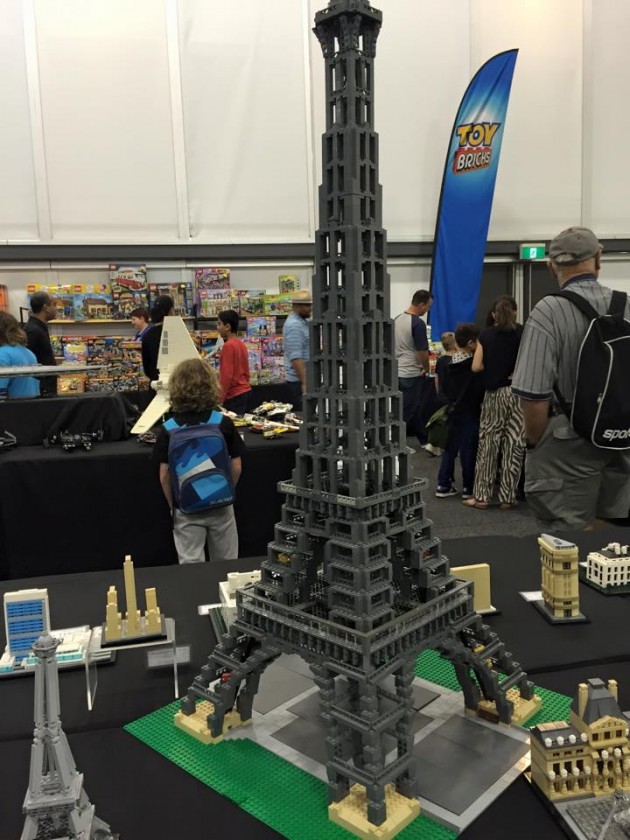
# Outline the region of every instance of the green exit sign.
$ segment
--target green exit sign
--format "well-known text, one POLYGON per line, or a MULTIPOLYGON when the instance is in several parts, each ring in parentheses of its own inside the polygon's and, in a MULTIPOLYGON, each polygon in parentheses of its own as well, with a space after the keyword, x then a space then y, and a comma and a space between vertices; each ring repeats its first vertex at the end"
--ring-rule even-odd
POLYGON ((520 260, 541 260, 545 258, 545 247, 544 243, 526 243, 520 245, 520 260))

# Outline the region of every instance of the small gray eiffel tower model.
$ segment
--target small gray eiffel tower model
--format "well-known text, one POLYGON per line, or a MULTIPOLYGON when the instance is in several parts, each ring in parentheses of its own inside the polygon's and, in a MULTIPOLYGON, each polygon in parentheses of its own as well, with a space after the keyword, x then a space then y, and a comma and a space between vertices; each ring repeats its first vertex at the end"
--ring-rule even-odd
POLYGON ((57 662, 55 654, 59 641, 46 634, 41 636, 33 646, 33 652, 36 656, 34 713, 35 723, 30 765, 29 784, 23 807, 26 817, 21 840, 115 840, 108 825, 95 816, 95 810, 83 788, 83 775, 77 771, 66 736, 61 726, 57 662))
POLYGON ((412 733, 414 668, 419 652, 432 647, 453 663, 468 709, 477 711, 481 703, 494 718, 509 724, 519 689, 522 701, 533 701, 533 687, 516 661, 473 610, 472 584, 455 579, 425 516, 421 490, 425 482, 411 475, 394 354, 385 235, 381 225, 381 189, 378 179, 378 138, 373 128, 374 59, 382 15, 364 0, 331 0, 327 8, 316 15, 314 31, 324 52, 326 80, 326 131, 323 138, 323 182, 319 194, 320 226, 316 235, 316 271, 313 281, 314 318, 310 326, 310 347, 304 417, 292 480, 279 486, 287 498, 261 570, 261 580, 237 592, 237 618, 184 698, 175 724, 211 742, 236 723, 251 718, 253 701, 263 669, 283 652, 300 654, 309 665, 319 688, 326 743, 330 803, 348 798, 354 785, 365 787, 368 823, 380 826, 388 820, 387 787, 411 801, 418 792, 412 733), (397 739, 396 757, 387 763, 387 734, 397 739))

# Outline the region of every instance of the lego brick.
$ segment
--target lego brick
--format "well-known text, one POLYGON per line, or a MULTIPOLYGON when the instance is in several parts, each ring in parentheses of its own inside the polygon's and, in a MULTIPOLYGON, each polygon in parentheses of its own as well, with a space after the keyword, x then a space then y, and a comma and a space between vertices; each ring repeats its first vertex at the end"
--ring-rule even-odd
POLYGON ((286 668, 274 662, 266 670, 261 678, 259 690, 254 701, 254 710, 261 714, 265 714, 306 691, 313 686, 312 680, 286 668))
POLYGON ((503 774, 528 752, 529 748, 527 744, 505 734, 500 730, 482 726, 465 718, 454 716, 424 738, 414 747, 414 756, 419 760, 420 796, 459 816, 486 792, 503 774), (464 775, 456 771, 463 766, 474 767, 475 771, 464 775))
POLYGON ((326 764, 327 760, 326 744, 323 735, 322 727, 308 719, 299 719, 275 732, 273 737, 281 742, 321 764, 326 764))
POLYGON ((329 814, 332 821, 346 828, 352 833, 364 840, 390 840, 396 836, 418 816, 420 811, 419 803, 415 800, 411 800, 398 794, 392 785, 386 786, 385 799, 387 810, 387 819, 381 825, 376 826, 367 821, 367 799, 365 789, 358 785, 354 785, 348 794, 342 801, 334 803, 329 806, 329 814))
POLYGON ((569 624, 590 623, 587 617, 583 613, 579 612, 571 616, 562 617, 554 616, 543 600, 534 600, 529 602, 551 624, 569 624))
MULTIPOLYGON (((327 759, 326 755, 325 732, 314 713, 319 704, 313 703, 313 699, 317 699, 316 693, 306 698, 310 702, 307 706, 303 701, 287 710, 297 715, 296 707, 303 713, 299 715, 300 719, 292 722, 273 733, 273 737, 291 748, 324 765, 326 764, 327 759)), ((415 734, 432 722, 432 718, 417 712, 413 717, 411 731, 415 734)), ((384 738, 384 745, 387 752, 396 748, 396 740, 387 734, 384 738)))

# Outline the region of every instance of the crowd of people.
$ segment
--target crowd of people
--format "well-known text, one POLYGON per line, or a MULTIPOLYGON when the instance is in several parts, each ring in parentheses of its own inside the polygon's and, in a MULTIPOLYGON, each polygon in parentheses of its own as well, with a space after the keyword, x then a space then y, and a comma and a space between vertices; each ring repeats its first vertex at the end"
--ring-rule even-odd
MULTIPOLYGON (((474 324, 463 323, 441 336, 443 351, 435 367, 435 393, 430 386, 426 329, 421 318, 431 307, 430 292, 417 291, 409 308, 395 320, 399 386, 403 396, 403 413, 408 435, 415 435, 420 445, 434 455, 442 454, 435 496, 441 499, 460 495, 454 480, 457 458, 461 463, 463 504, 479 510, 487 510, 496 492, 499 510, 509 510, 516 504, 520 487, 533 513, 549 528, 594 529, 611 519, 627 518, 630 507, 630 449, 601 448, 575 430, 570 414, 575 399, 579 353, 592 322, 581 306, 561 294, 546 296, 535 305, 524 327, 519 324, 516 300, 504 294, 493 303, 485 329, 480 331, 474 324), (440 453, 427 440, 427 415, 447 406, 446 444, 440 453)), ((561 290, 569 289, 592 306, 594 316, 611 315, 613 291, 599 283, 602 247, 594 233, 587 228, 573 227, 559 233, 550 243, 548 265, 561 290)), ((630 322, 630 305, 625 297, 618 314, 630 322)))
MULTIPOLYGON (((550 295, 535 305, 524 327, 519 324, 516 300, 504 294, 493 303, 485 328, 462 322, 441 336, 443 350, 432 378, 429 374, 429 345, 425 320, 433 302, 430 291, 418 290, 407 309, 394 319, 395 348, 403 415, 408 430, 430 454, 441 456, 435 496, 441 500, 461 494, 456 484, 457 461, 461 469, 462 503, 478 510, 487 510, 496 494, 500 511, 515 506, 520 487, 534 514, 551 528, 594 528, 611 519, 627 517, 630 506, 630 449, 600 448, 574 430, 569 414, 576 392, 578 358, 591 321, 570 296, 550 295), (447 435, 441 453, 427 439, 427 420, 437 407, 446 407, 447 435)), ((233 510, 233 491, 241 471, 243 444, 231 420, 216 411, 220 405, 240 415, 246 410, 250 391, 247 349, 237 336, 240 315, 228 309, 217 316, 222 347, 218 374, 199 358, 181 363, 169 377, 172 418, 159 432, 155 449, 164 495, 173 512, 175 540, 181 563, 202 561, 206 544, 213 558, 238 557, 238 540, 233 510), (190 480, 173 460, 173 440, 187 441, 190 436, 198 440, 207 438, 209 474, 197 469, 190 480), (221 462, 224 466, 221 476, 215 475, 221 462)), ((593 232, 585 228, 569 228, 551 240, 548 266, 560 285, 588 303, 596 316, 610 314, 610 306, 622 306, 618 315, 630 323, 630 303, 599 283, 602 247, 593 232)), ((47 323, 55 317, 54 299, 40 291, 31 298, 31 316, 24 328, 9 313, 0 313, 0 366, 55 363, 47 323)), ((293 309, 284 326, 286 376, 294 407, 299 409, 306 386, 306 364, 309 358, 308 320, 312 309, 311 293, 302 289, 294 294, 293 309)), ((149 312, 141 307, 130 314, 142 347, 143 370, 152 382, 159 378, 158 356, 164 318, 173 311, 173 299, 160 295, 149 312)), ((30 397, 49 392, 54 383, 45 378, 16 377, 0 380, 0 392, 9 397, 30 397)))

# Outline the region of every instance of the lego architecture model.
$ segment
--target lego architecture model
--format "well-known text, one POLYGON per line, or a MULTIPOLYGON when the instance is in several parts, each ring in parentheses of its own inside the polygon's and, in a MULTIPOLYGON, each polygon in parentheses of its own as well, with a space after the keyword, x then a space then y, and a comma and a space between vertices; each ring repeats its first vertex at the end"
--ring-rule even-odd
POLYGON ((226 729, 249 721, 262 672, 284 652, 297 654, 309 665, 318 689, 327 753, 326 761, 331 818, 365 837, 392 837, 418 814, 418 773, 414 756, 412 681, 418 653, 433 647, 453 663, 468 709, 476 712, 482 700, 488 704, 483 713, 506 724, 511 721, 516 699, 525 717, 536 709, 533 688, 519 664, 473 610, 472 584, 455 579, 425 516, 421 491, 425 482, 411 475, 396 370, 378 168, 378 139, 373 127, 374 57, 382 15, 365 0, 334 0, 315 17, 315 33, 323 49, 326 72, 326 130, 323 140, 323 184, 320 190, 320 226, 316 235, 316 271, 313 280, 314 318, 309 328, 311 349, 299 447, 292 479, 279 485, 287 498, 261 570, 261 580, 236 592, 237 617, 190 688, 175 719, 178 727, 212 743, 221 740, 226 729), (393 754, 386 748, 392 736, 397 746, 393 754))
POLYGON ((89 625, 51 631, 50 624, 48 594, 46 589, 31 589, 5 593, 3 599, 4 624, 7 643, 4 653, 0 658, 0 677, 10 676, 33 672, 38 661, 32 652, 32 645, 42 633, 53 633, 59 643, 56 653, 56 660, 59 667, 79 666, 84 664, 91 631, 89 625))
POLYGON ((578 693, 572 705, 569 723, 562 721, 534 726, 531 731, 531 781, 547 801, 551 802, 564 825, 580 840, 601 838, 626 837, 627 833, 615 833, 615 827, 621 823, 623 809, 627 823, 628 811, 627 795, 630 791, 630 765, 629 718, 619 709, 617 683, 610 679, 606 685, 601 679, 592 679, 578 686, 578 693), (620 806, 625 801, 625 810, 620 806))
POLYGON ((579 573, 582 581, 606 595, 613 595, 630 593, 630 550, 628 546, 615 542, 610 543, 599 551, 591 552, 587 555, 586 565, 580 564, 579 573))
POLYGON ((221 604, 221 613, 226 627, 230 626, 236 617, 237 612, 236 603, 236 591, 240 588, 248 584, 257 583, 261 577, 261 573, 258 569, 254 571, 243 573, 236 572, 228 573, 227 580, 219 583, 219 592, 221 604))
POLYGON ((124 575, 127 612, 124 620, 118 609, 118 594, 115 586, 110 586, 107 594, 106 619, 103 625, 101 646, 122 645, 140 640, 166 636, 166 630, 164 619, 158 606, 155 588, 146 588, 145 595, 147 608, 143 617, 137 606, 136 589, 134 567, 131 557, 127 555, 124 562, 124 575))
POLYGON ((59 685, 55 653, 59 642, 45 632, 33 643, 32 648, 37 661, 35 676, 34 711, 35 724, 31 755, 28 790, 24 802, 25 824, 20 840, 39 840, 43 838, 62 838, 66 840, 116 840, 108 825, 95 816, 95 810, 83 787, 83 775, 77 771, 68 742, 60 722, 59 685))
POLYGON ((540 550, 542 581, 542 600, 530 601, 545 617, 552 624, 586 622, 586 617, 580 612, 579 593, 579 575, 578 566, 579 554, 577 546, 572 543, 544 533, 538 539, 540 550))
POLYGON ((486 563, 450 568, 454 577, 472 582, 474 586, 473 595, 473 605, 475 612, 481 615, 492 614, 498 612, 491 602, 490 566, 486 563))

